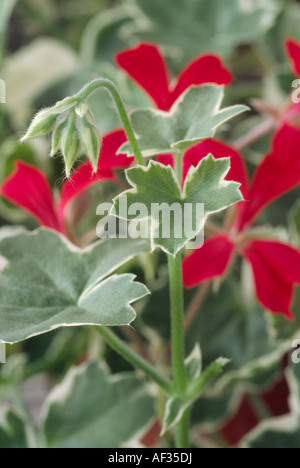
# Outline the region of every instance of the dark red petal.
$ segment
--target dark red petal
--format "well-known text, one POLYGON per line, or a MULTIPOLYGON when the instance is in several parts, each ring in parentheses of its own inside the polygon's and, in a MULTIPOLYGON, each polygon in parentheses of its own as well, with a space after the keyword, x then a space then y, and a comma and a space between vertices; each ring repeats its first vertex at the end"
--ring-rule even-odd
POLYGON ((173 104, 180 96, 184 92, 192 85, 212 84, 223 85, 229 85, 232 81, 232 76, 228 69, 223 64, 219 57, 212 55, 205 55, 198 58, 188 65, 186 69, 182 72, 177 81, 171 96, 171 103, 173 104))
POLYGON ((58 205, 58 216, 63 224, 65 217, 65 212, 67 208, 71 201, 80 194, 92 186, 101 182, 109 180, 114 180, 115 176, 113 172, 107 169, 100 170, 95 174, 93 171, 92 165, 89 162, 81 164, 78 168, 73 174, 71 178, 66 181, 62 188, 60 199, 58 205))
POLYGON ((184 156, 183 167, 183 178, 185 178, 189 170, 192 166, 196 167, 202 159, 211 153, 216 159, 227 157, 231 157, 231 168, 225 180, 232 180, 241 183, 241 190, 245 198, 247 196, 248 186, 248 177, 246 167, 242 156, 233 148, 219 141, 213 139, 209 139, 199 143, 188 150, 187 151, 184 156))
POLYGON ((286 42, 286 46, 287 52, 291 60, 292 69, 295 74, 296 75, 300 76, 300 43, 292 39, 288 39, 286 42))
POLYGON ((259 424, 260 420, 253 408, 249 399, 247 395, 245 395, 242 400, 236 412, 224 426, 220 430, 221 434, 231 446, 237 445, 245 436, 247 434, 259 424))
POLYGON ((118 129, 110 132, 104 135, 102 141, 99 160, 98 167, 98 171, 118 169, 128 168, 134 161, 134 157, 129 157, 125 154, 117 154, 118 150, 127 139, 124 129, 118 129))
POLYGON ((286 124, 278 132, 275 136, 273 144, 273 150, 271 154, 267 155, 257 169, 246 201, 241 208, 237 222, 237 228, 241 230, 247 227, 253 223, 255 219, 266 206, 284 194, 297 187, 300 183, 300 130, 291 126, 286 124))
POLYGON ((285 244, 273 241, 255 240, 242 250, 242 252, 250 263, 253 271, 255 281, 257 296, 262 305, 275 314, 282 314, 289 319, 293 319, 293 315, 291 311, 293 300, 293 286, 300 283, 300 252, 294 248, 285 244))
POLYGON ((168 73, 165 62, 157 46, 150 44, 142 43, 134 48, 126 50, 115 55, 115 59, 118 65, 152 98, 158 108, 165 111, 169 110, 170 106, 169 81, 168 73))
POLYGON ((21 161, 17 161, 15 171, 3 182, 1 189, 1 193, 3 197, 32 215, 42 225, 63 233, 63 229, 59 222, 55 209, 52 193, 49 185, 44 173, 35 167, 21 161))
POLYGON ((209 239, 205 242, 202 248, 194 251, 183 260, 183 279, 185 287, 191 288, 205 281, 224 275, 230 264, 233 258, 235 250, 234 244, 230 241, 226 235, 221 235, 209 239))

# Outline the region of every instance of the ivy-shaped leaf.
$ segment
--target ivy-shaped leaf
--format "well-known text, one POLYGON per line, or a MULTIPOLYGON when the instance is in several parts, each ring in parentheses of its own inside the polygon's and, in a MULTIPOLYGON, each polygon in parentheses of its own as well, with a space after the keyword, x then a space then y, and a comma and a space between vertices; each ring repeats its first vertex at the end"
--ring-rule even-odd
MULTIPOLYGON (((232 118, 246 111, 248 108, 242 105, 238 105, 220 110, 221 105, 224 95, 224 87, 213 85, 205 85, 198 87, 194 86, 190 88, 178 99, 169 112, 166 112, 154 109, 144 109, 132 111, 131 118, 133 126, 138 138, 139 145, 145 157, 153 156, 162 153, 169 153, 173 150, 183 151, 194 145, 201 140, 208 138, 213 137, 218 127, 232 118)), ((118 150, 122 153, 132 154, 132 150, 129 144, 127 143, 118 150)))
POLYGON ((173 169, 151 160, 147 168, 139 167, 132 168, 126 171, 128 181, 134 188, 122 194, 114 200, 114 209, 118 217, 134 221, 141 206, 139 217, 144 219, 151 218, 149 233, 151 240, 152 248, 159 247, 167 253, 175 255, 192 239, 202 230, 206 219, 210 214, 220 211, 242 200, 242 196, 239 187, 239 183, 223 181, 230 168, 230 158, 214 159, 211 154, 201 161, 196 168, 191 168, 186 178, 183 193, 176 179, 173 169), (189 226, 187 220, 194 221, 194 225, 189 226), (175 215, 172 220, 172 212, 174 208, 175 215), (197 209, 201 205, 203 209, 197 209))
POLYGON ((97 363, 93 363, 71 370, 63 382, 54 389, 46 401, 43 413, 43 427, 47 448, 117 448, 129 445, 131 440, 149 424, 154 416, 154 401, 143 382, 130 373, 109 376, 97 363))
POLYGON ((124 28, 122 32, 132 39, 158 43, 162 45, 174 55, 180 58, 182 63, 186 63, 197 56, 207 52, 220 54, 227 57, 237 46, 257 41, 262 35, 272 27, 284 3, 280 0, 230 0, 230 4, 223 0, 174 0, 170 1, 152 0, 130 0, 135 8, 135 23, 124 28))
POLYGON ((147 246, 143 242, 124 239, 110 239, 96 243, 92 247, 82 251, 55 232, 42 229, 31 233, 24 232, 8 238, 0 239, 0 254, 6 259, 6 266, 0 275, 0 341, 11 343, 18 342, 63 326, 96 325, 116 326, 130 324, 135 318, 136 314, 130 304, 148 294, 146 287, 133 281, 134 275, 108 276, 117 268, 139 253, 147 251, 147 246))

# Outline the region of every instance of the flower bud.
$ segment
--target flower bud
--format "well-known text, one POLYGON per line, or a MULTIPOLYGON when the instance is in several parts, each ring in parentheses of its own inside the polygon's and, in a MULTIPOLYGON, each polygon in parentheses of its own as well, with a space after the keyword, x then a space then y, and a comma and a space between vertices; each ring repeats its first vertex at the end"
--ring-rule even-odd
POLYGON ((77 100, 73 97, 69 97, 57 102, 52 108, 53 112, 59 114, 60 114, 64 113, 68 111, 77 104, 77 100))
POLYGON ((51 132, 54 127, 58 117, 58 114, 54 113, 52 109, 44 109, 37 114, 34 118, 28 129, 26 134, 21 140, 21 143, 29 139, 41 136, 51 132))
POLYGON ((54 128, 52 136, 52 140, 51 157, 53 157, 61 148, 61 142, 63 130, 64 130, 68 122, 67 115, 64 115, 58 119, 54 128))
POLYGON ((71 170, 80 153, 81 149, 81 145, 79 133, 76 124, 77 117, 75 112, 71 112, 68 118, 66 125, 63 129, 61 137, 61 149, 64 157, 65 163, 66 176, 69 178, 71 173, 71 170))
POLYGON ((81 121, 81 133, 80 131, 81 141, 87 156, 90 160, 92 164, 95 173, 97 172, 101 143, 101 138, 99 132, 97 128, 88 116, 83 116, 80 121, 81 121))

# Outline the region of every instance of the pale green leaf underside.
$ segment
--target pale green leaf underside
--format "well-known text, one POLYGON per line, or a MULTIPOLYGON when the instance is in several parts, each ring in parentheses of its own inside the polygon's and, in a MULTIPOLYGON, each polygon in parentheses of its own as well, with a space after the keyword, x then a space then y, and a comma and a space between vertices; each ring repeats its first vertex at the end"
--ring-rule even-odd
MULTIPOLYGON (((221 105, 224 95, 224 87, 213 85, 206 85, 198 87, 192 87, 177 101, 169 112, 165 112, 152 109, 143 109, 134 111, 131 115, 131 120, 142 152, 145 157, 149 157, 162 153, 169 153, 173 150, 178 150, 183 151, 194 145, 204 139, 213 137, 218 127, 232 118, 246 111, 248 108, 240 105, 227 108, 220 110, 221 105)), ((132 154, 132 150, 128 142, 118 150, 122 153, 132 154)))
POLYGON ((15 343, 63 326, 96 325, 105 325, 110 326, 127 325, 135 319, 135 313, 130 304, 149 293, 144 285, 134 282, 134 275, 108 276, 120 266, 136 255, 148 249, 142 241, 133 241, 125 239, 110 239, 96 243, 92 248, 82 251, 76 248, 60 235, 52 231, 42 229, 30 234, 26 232, 7 238, 0 239, 0 255, 4 257, 8 263, 0 275, 0 340, 4 342, 15 343))
MULTIPOLYGON (((136 203, 144 204, 151 218, 151 228, 150 233, 152 248, 159 247, 168 253, 174 255, 184 247, 186 243, 202 230, 206 219, 210 214, 218 212, 242 200, 242 196, 239 188, 240 184, 233 182, 228 182, 224 180, 230 168, 230 158, 215 159, 211 154, 200 162, 197 168, 192 168, 187 176, 183 193, 176 181, 174 171, 170 168, 151 160, 147 168, 137 167, 127 170, 127 179, 134 188, 122 194, 114 200, 117 215, 123 217, 122 206, 127 204, 128 209, 136 203), (188 206, 193 207, 193 226, 194 234, 190 236, 186 228, 186 220, 183 214, 181 223, 179 219, 170 222, 170 234, 168 238, 162 228, 163 220, 160 212, 153 212, 153 204, 164 204, 168 208, 178 204, 184 214, 188 206), (196 204, 204 204, 204 211, 197 213, 196 204)), ((134 214, 125 218, 131 220, 135 218, 134 214)), ((163 210, 167 218, 167 210, 163 210)))
POLYGON ((154 416, 154 408, 153 399, 149 394, 145 385, 132 374, 121 374, 109 377, 98 364, 93 363, 86 366, 71 370, 61 385, 57 386, 48 398, 43 417, 43 425, 47 447, 54 448, 118 448, 124 446, 138 434, 151 420, 154 416))
MULTIPOLYGON (((195 57, 208 52, 220 54, 227 57, 237 46, 258 40, 274 23, 276 18, 284 3, 280 0, 230 0, 230 8, 225 0, 174 0, 170 1, 152 0, 129 0, 134 4, 136 11, 135 22, 123 28, 131 40, 153 42, 164 46, 167 51, 169 50, 185 64, 195 57)), ((128 0, 124 0, 127 5, 128 0)))

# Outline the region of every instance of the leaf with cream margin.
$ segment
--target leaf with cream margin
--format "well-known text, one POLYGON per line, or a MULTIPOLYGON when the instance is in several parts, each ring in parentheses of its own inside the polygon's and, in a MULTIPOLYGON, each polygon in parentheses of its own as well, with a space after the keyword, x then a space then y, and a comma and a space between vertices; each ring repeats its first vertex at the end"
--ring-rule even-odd
POLYGON ((0 342, 15 343, 60 327, 85 325, 114 326, 129 325, 136 317, 135 310, 131 307, 132 303, 148 294, 147 287, 134 281, 134 276, 130 274, 108 276, 119 267, 140 253, 147 251, 147 246, 144 242, 125 239, 110 239, 98 242, 86 250, 80 250, 54 231, 40 229, 32 233, 25 232, 1 239, 0 234, 0 255, 5 258, 6 264, 0 275, 0 342))
MULTIPOLYGON (((158 154, 169 153, 175 150, 180 151, 184 151, 202 140, 213 137, 218 127, 238 115, 249 109, 245 106, 241 105, 237 105, 220 110, 224 95, 224 86, 204 85, 199 87, 194 86, 190 87, 175 103, 169 112, 166 112, 154 109, 142 109, 133 111, 130 117, 137 136, 138 142, 144 157, 154 156, 158 154)), ((120 149, 119 152, 132 155, 132 150, 129 143, 125 143, 120 149)))
POLYGON ((242 444, 243 448, 300 448, 300 367, 299 363, 291 366, 287 372, 287 378, 291 392, 289 405, 290 407, 290 414, 284 416, 263 421, 257 428, 248 435, 242 444))
POLYGON ((117 197, 114 201, 114 212, 119 217, 131 220, 137 220, 136 207, 145 207, 145 216, 141 213, 140 217, 151 217, 151 224, 150 233, 152 249, 159 247, 169 254, 175 255, 192 239, 203 229, 205 221, 210 214, 218 212, 242 200, 242 195, 239 189, 240 184, 224 180, 230 168, 230 158, 216 159, 210 154, 200 162, 196 168, 191 168, 186 178, 183 193, 176 179, 173 169, 151 160, 148 167, 136 167, 128 169, 126 173, 128 181, 133 188, 117 197), (187 216, 194 221, 193 229, 188 229, 187 216), (172 219, 173 209, 175 214, 172 219), (123 207, 127 207, 126 211, 123 207))
POLYGON ((154 415, 154 401, 145 384, 132 373, 109 375, 95 362, 70 370, 64 381, 55 388, 46 400, 42 417, 42 421, 46 444, 47 448, 117 448, 131 445, 133 439, 138 439, 143 430, 146 430, 154 415))

